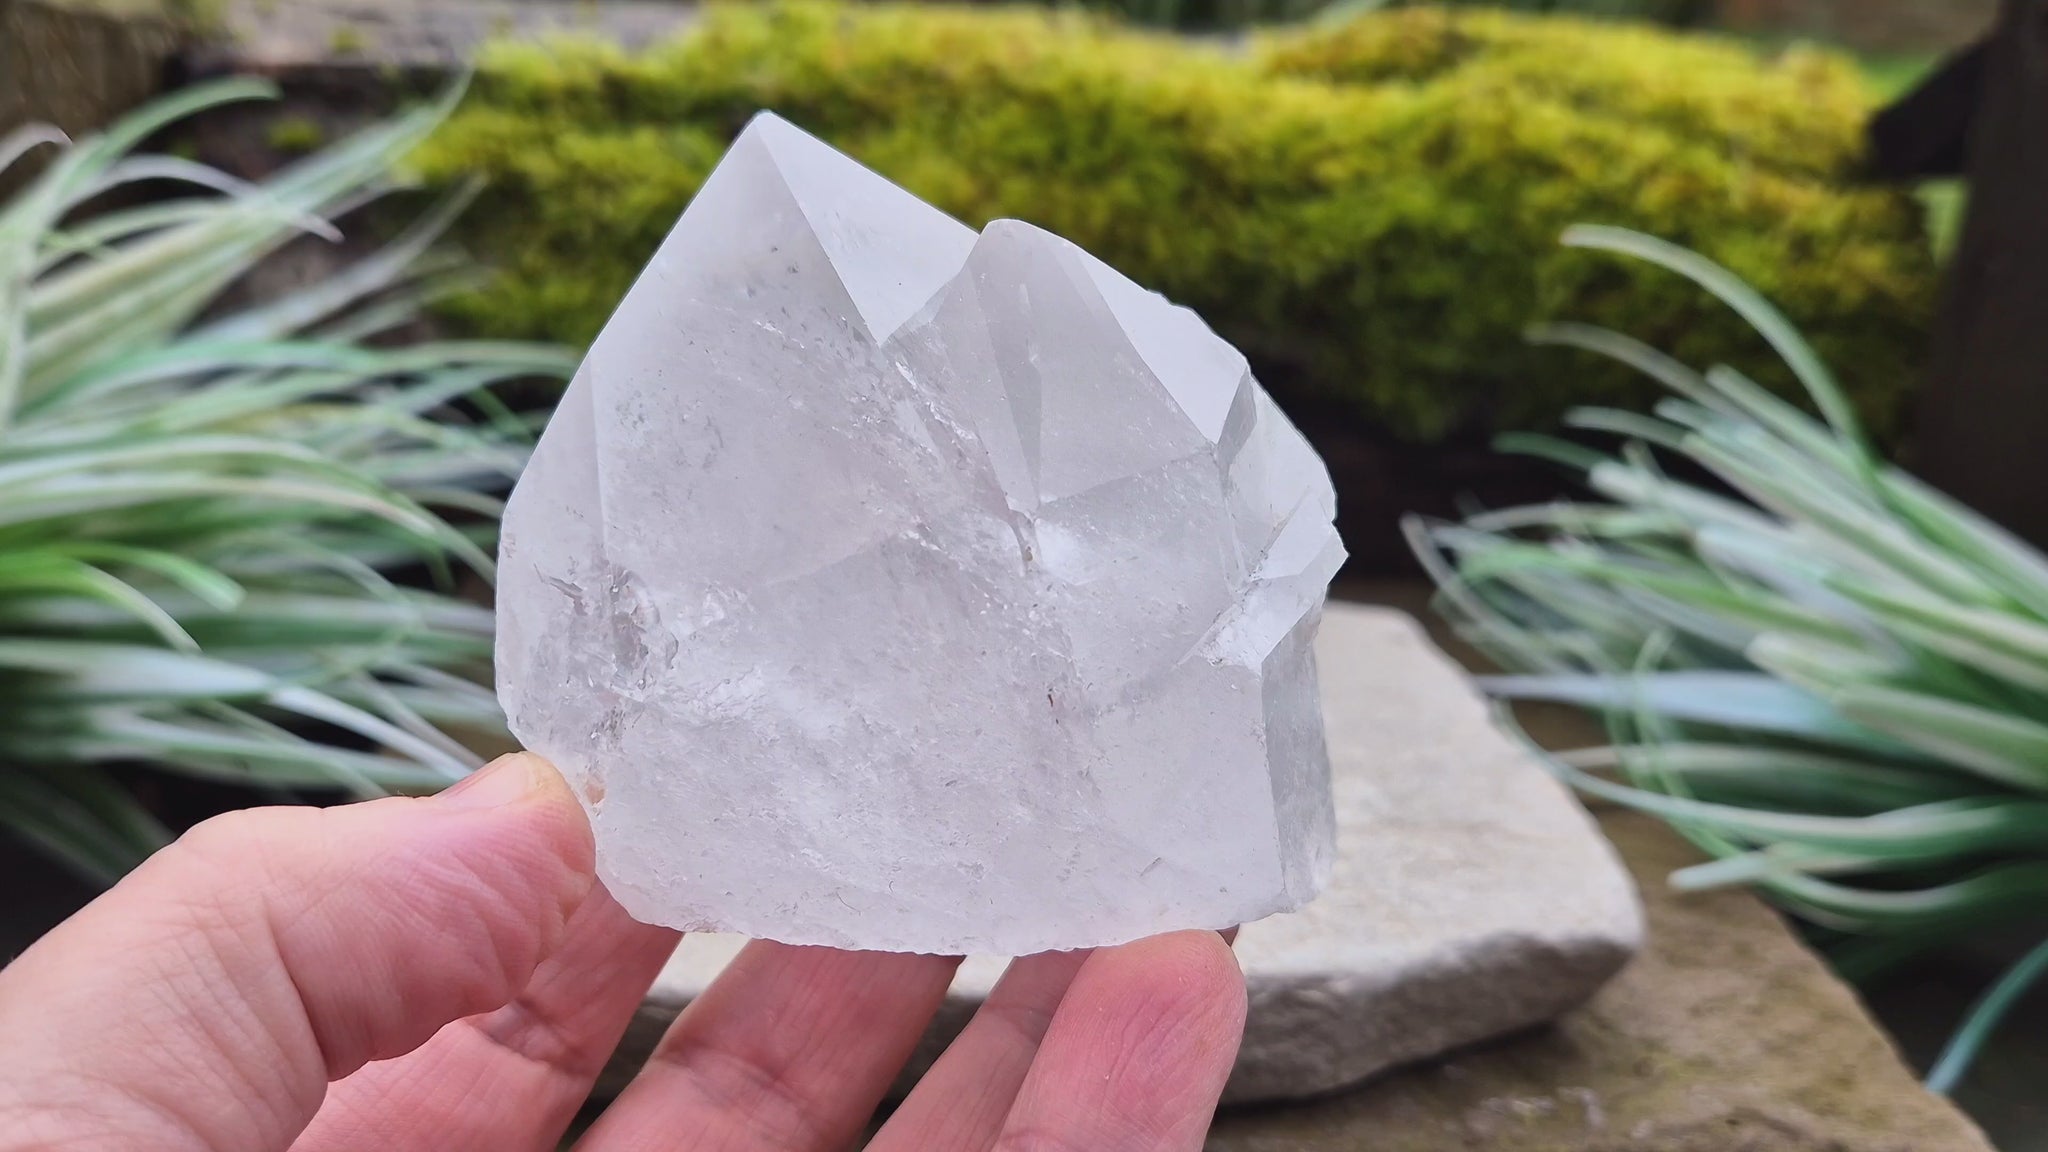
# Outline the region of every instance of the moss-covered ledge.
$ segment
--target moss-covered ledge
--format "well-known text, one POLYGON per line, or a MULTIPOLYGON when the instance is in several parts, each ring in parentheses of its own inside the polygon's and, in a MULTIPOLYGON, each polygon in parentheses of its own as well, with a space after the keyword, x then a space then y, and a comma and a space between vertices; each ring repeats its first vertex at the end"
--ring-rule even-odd
POLYGON ((887 4, 710 4, 686 33, 635 52, 602 41, 500 42, 484 54, 470 100, 419 159, 431 180, 453 184, 483 172, 491 182, 464 225, 474 250, 506 273, 462 306, 463 318, 491 333, 588 340, 747 116, 769 106, 972 225, 1008 215, 1049 227, 1201 314, 1245 351, 1276 394, 1337 400, 1370 428, 1412 444, 1551 422, 1573 404, 1645 402, 1651 391, 1620 370, 1520 339, 1530 321, 1567 318, 1607 324, 1690 358, 1727 358, 1773 385, 1790 385, 1752 333, 1701 292, 1659 271, 1556 247, 1560 230, 1579 221, 1631 226, 1706 252, 1779 303, 1831 360, 1876 429, 1895 429, 1921 357, 1936 277, 1918 206, 1904 194, 1860 187, 1853 176, 1871 93, 1844 59, 1806 50, 1763 56, 1735 42, 1632 26, 1490 12, 1412 9, 1260 38, 1246 51, 1143 32, 1070 11, 887 4))

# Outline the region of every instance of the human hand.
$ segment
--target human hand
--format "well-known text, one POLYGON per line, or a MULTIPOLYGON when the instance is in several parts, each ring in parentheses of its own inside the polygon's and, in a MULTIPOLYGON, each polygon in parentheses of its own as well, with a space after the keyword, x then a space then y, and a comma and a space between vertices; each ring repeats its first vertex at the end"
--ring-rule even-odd
MULTIPOLYGON (((553 1149, 678 936, 631 921, 594 880, 586 819, 558 775, 537 756, 505 757, 438 798, 380 800, 333 809, 273 808, 231 814, 199 826, 0 971, 0 1149, 180 1152, 380 1152, 553 1149)), ((1051 953, 1015 961, 980 1012, 869 1145, 871 1152, 984 1149, 1161 1152, 1198 1149, 1241 1038, 1245 987, 1228 946, 1215 932, 1180 932, 1090 953, 1051 953)), ((842 1149, 854 1143, 940 1001, 958 959, 753 943, 673 1025, 644 1071, 577 1145, 584 1152, 842 1149)))

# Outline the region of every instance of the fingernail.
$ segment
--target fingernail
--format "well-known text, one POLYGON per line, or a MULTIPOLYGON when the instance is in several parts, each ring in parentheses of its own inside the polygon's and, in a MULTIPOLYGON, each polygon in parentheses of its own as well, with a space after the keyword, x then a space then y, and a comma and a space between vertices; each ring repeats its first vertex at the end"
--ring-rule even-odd
POLYGON ((499 807, 517 802, 537 792, 542 782, 538 758, 513 753, 499 758, 438 794, 437 800, 451 807, 466 809, 483 809, 499 807))

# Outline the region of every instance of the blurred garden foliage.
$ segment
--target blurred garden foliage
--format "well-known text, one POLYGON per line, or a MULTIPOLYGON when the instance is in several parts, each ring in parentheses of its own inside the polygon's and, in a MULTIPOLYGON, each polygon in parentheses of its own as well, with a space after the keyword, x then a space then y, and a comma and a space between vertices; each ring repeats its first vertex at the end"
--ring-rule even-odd
MULTIPOLYGON (((1896 427, 1925 342, 1936 276, 1919 207, 1907 194, 1852 184, 1871 89, 1846 59, 1803 49, 1762 56, 1737 43, 1628 25, 1480 10, 1403 9, 1262 36, 1238 51, 1145 33, 1077 11, 798 4, 711 7, 688 34, 638 55, 595 43, 501 44, 486 52, 470 100, 415 159, 430 179, 451 184, 482 173, 490 184, 463 227, 473 251, 505 273, 453 307, 477 331, 587 342, 731 139, 754 111, 771 107, 968 222, 1021 217, 1071 238, 1141 282, 1199 310, 1282 394, 1339 396, 1368 421, 1412 441, 1550 422, 1571 403, 1640 403, 1648 392, 1625 371, 1572 362, 1525 346, 1519 332, 1534 318, 1595 312, 1682 355, 1765 358, 1753 333, 1667 280, 1555 248, 1558 231, 1578 221, 1632 226, 1705 252, 1777 300, 1855 385, 1857 403, 1882 438, 1896 427)), ((1766 385, 1792 385, 1759 363, 1766 385)))
POLYGON ((461 572, 488 578, 501 494, 524 465, 531 428, 488 396, 496 383, 567 375, 574 358, 537 344, 406 339, 423 301, 464 281, 465 269, 429 249, 464 197, 451 195, 380 249, 280 290, 228 295, 272 254, 306 235, 339 241, 331 220, 393 192, 392 164, 439 124, 449 101, 400 114, 253 184, 174 155, 143 151, 146 142, 196 112, 272 94, 260 81, 225 81, 172 93, 76 143, 40 125, 0 138, 0 167, 40 153, 46 166, 0 207, 0 825, 97 882, 111 883, 177 831, 142 795, 163 793, 161 772, 254 789, 253 797, 433 790, 469 771, 480 757, 451 733, 504 740, 497 702, 479 681, 489 668, 493 615, 455 590, 461 572))

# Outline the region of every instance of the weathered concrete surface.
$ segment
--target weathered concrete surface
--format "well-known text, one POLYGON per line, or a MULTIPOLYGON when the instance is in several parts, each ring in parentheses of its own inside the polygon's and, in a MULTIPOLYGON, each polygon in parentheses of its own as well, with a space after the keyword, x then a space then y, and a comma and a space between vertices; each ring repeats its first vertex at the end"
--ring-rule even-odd
MULTIPOLYGON (((1339 857, 1329 889, 1306 910, 1245 926, 1236 946, 1250 986, 1251 1016, 1227 1100, 1250 1101, 1323 1094, 1398 1065, 1547 1020, 1584 1000, 1618 969, 1640 943, 1641 915, 1624 871, 1579 804, 1529 756, 1492 726, 1486 705, 1464 676, 1407 615, 1392 610, 1331 604, 1317 645, 1338 818, 1339 857)), ((649 997, 651 1012, 670 1016, 711 980, 739 947, 734 938, 702 935, 688 939, 649 997)), ((994 985, 1002 960, 970 958, 911 1070, 914 1075, 933 1059, 994 985)))
POLYGON ((1663 885, 1664 875, 1697 858, 1692 849, 1650 817, 1607 811, 1600 822, 1634 872, 1646 899, 1648 949, 1586 1006, 1557 1024, 1311 1104, 1225 1114, 1213 1129, 1207 1152, 1901 1152, 1990 1152, 1991 1145, 1954 1106, 1922 1090, 1853 994, 1757 898, 1741 892, 1678 895, 1663 885))

